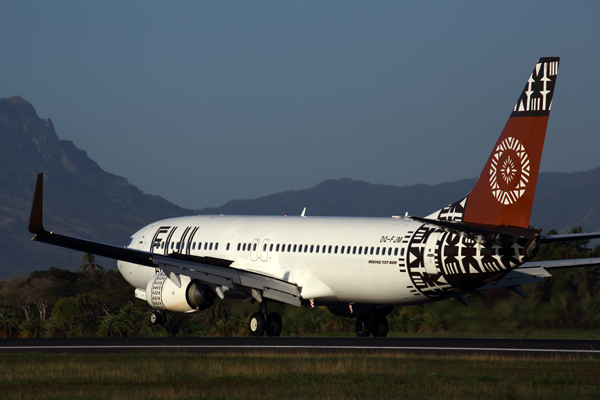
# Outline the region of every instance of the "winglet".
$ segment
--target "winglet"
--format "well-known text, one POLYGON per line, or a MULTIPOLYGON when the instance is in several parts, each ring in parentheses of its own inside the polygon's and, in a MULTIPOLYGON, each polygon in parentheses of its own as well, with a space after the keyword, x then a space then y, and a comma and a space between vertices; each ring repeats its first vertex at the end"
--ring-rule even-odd
POLYGON ((43 234, 47 233, 43 226, 43 173, 39 173, 37 177, 37 181, 34 193, 34 196, 30 216, 28 228, 30 233, 36 234, 43 234))

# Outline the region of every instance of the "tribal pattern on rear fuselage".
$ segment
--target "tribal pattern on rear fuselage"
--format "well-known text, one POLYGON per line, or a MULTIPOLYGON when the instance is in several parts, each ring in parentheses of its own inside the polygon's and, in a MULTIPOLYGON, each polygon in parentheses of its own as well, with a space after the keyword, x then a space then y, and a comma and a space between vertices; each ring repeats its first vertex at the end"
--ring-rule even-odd
POLYGON ((414 232, 408 232, 409 246, 407 257, 405 261, 410 278, 419 292, 433 299, 440 299, 455 296, 460 293, 473 290, 482 285, 499 279, 512 269, 525 262, 532 257, 537 245, 534 239, 536 232, 532 230, 530 236, 514 236, 502 234, 478 235, 459 234, 450 232, 443 229, 423 225, 414 232))

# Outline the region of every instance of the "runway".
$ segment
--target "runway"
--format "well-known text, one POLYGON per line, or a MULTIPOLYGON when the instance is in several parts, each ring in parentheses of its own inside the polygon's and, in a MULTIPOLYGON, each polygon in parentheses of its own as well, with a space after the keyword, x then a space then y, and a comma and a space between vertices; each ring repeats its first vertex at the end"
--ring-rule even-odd
POLYGON ((382 353, 453 354, 487 354, 510 355, 565 356, 582 355, 600 357, 600 340, 513 339, 463 338, 368 338, 346 337, 264 337, 252 338, 248 337, 222 338, 211 337, 207 338, 95 338, 25 339, 0 339, 0 353, 46 352, 63 353, 107 353, 141 351, 152 352, 235 353, 239 354, 261 352, 284 353, 382 353))

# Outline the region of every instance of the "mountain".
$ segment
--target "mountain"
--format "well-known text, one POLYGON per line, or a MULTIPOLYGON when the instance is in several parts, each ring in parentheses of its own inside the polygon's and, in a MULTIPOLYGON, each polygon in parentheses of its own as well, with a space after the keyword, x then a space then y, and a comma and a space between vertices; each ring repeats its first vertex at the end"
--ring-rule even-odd
MULTIPOLYGON (((379 185, 349 179, 327 180, 309 189, 283 192, 255 199, 230 201, 220 207, 197 211, 181 208, 160 197, 143 193, 124 178, 105 172, 81 150, 76 148, 72 142, 59 139, 50 119, 40 119, 32 105, 19 96, 0 100, 0 236, 2 243, 0 254, 0 279, 53 266, 73 269, 82 264, 81 253, 32 242, 27 225, 36 176, 40 171, 45 173, 44 223, 47 228, 61 233, 114 244, 125 244, 132 233, 150 222, 169 217, 193 214, 299 215, 306 206, 308 215, 349 216, 378 216, 405 215, 425 216, 462 197, 469 192, 475 182, 475 178, 434 185, 417 185, 402 187, 379 185)), ((531 222, 532 226, 545 230, 557 229, 560 233, 580 224, 586 232, 600 229, 600 167, 589 171, 570 173, 540 173, 531 222)), ((115 266, 114 260, 100 260, 100 264, 110 268, 115 266)))
POLYGON ((407 211, 410 215, 425 216, 466 195, 475 183, 475 179, 468 179, 431 186, 422 184, 403 187, 389 185, 375 184, 345 178, 336 180, 327 180, 309 189, 283 192, 251 200, 233 200, 220 207, 214 208, 206 208, 199 211, 200 214, 281 215, 285 214, 300 215, 305 206, 307 210, 307 215, 388 217, 394 215, 404 215, 407 211))
POLYGON ((542 228, 546 231, 550 229, 555 229, 560 232, 566 232, 571 227, 582 226, 584 232, 600 230, 600 167, 588 171, 569 173, 546 172, 539 175, 537 188, 532 211, 531 224, 536 227, 542 228))
MULTIPOLYGON (((19 96, 0 99, 0 235, 2 241, 0 256, 0 280, 22 273, 52 267, 75 268, 84 263, 80 260, 82 254, 52 246, 31 242, 31 234, 26 230, 36 176, 41 172, 45 173, 44 223, 47 228, 66 234, 116 244, 125 244, 133 232, 150 222, 162 218, 189 214, 193 212, 177 206, 160 197, 145 194, 123 178, 103 171, 84 151, 77 149, 71 141, 60 140, 50 119, 40 119, 32 105, 19 96)), ((100 264, 110 267, 117 265, 111 260, 101 260, 100 264)))
MULTIPOLYGON (((453 182, 434 185, 418 185, 402 187, 387 185, 376 185, 365 182, 347 179, 331 180, 325 181, 309 189, 283 192, 251 200, 232 200, 220 207, 201 209, 200 214, 278 215, 289 214, 299 215, 306 206, 308 215, 388 217, 394 215, 404 215, 425 216, 461 198, 469 192, 476 182, 476 177, 453 182)), ((582 226, 585 231, 595 231, 600 229, 600 167, 589 171, 569 173, 544 172, 539 174, 530 225, 546 232, 552 228, 560 232, 567 232, 571 227, 582 226)))

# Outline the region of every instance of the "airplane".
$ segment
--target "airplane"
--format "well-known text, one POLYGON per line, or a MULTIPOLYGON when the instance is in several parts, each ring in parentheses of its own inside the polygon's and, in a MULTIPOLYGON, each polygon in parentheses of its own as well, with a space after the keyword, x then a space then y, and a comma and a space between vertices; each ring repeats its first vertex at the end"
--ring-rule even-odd
POLYGON ((525 297, 521 284, 541 281, 551 276, 547 269, 600 265, 600 259, 557 261, 530 263, 542 243, 598 238, 600 233, 560 235, 542 235, 529 224, 543 146, 559 65, 558 56, 538 59, 473 189, 463 198, 423 218, 408 215, 385 218, 366 218, 307 216, 304 210, 300 216, 249 216, 203 215, 179 217, 153 222, 134 233, 124 247, 67 236, 48 231, 43 226, 43 174, 38 175, 29 222, 29 231, 35 235, 32 240, 116 259, 119 271, 133 287, 137 298, 144 300, 155 310, 151 315, 152 324, 165 324, 165 312, 196 313, 208 309, 217 297, 255 300, 259 307, 248 321, 251 336, 280 336, 283 326, 279 313, 268 313, 268 303, 290 304, 296 306, 326 306, 334 315, 356 318, 355 333, 361 337, 385 337, 388 332, 387 315, 397 306, 416 305, 454 298, 467 305, 466 294, 497 287, 506 287, 525 297))

